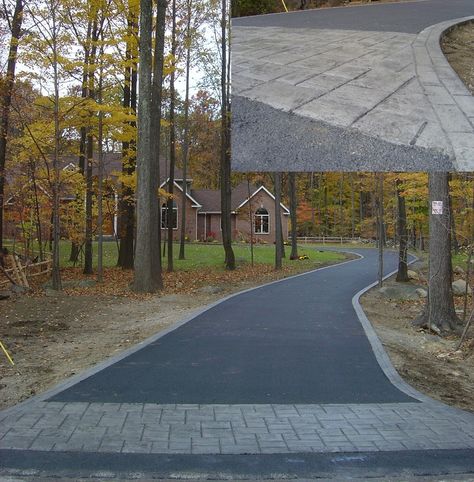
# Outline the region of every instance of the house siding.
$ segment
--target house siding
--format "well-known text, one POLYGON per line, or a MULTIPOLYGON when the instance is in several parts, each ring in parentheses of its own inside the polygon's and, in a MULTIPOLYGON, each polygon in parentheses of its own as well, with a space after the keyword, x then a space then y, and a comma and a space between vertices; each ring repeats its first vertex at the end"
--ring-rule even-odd
MULTIPOLYGON (((185 235, 190 241, 194 241, 199 239, 197 235, 196 216, 196 209, 198 208, 193 207, 192 208, 193 204, 188 197, 186 200, 186 212, 185 235)), ((180 239, 181 233, 181 225, 182 193, 179 189, 175 187, 174 194, 174 200, 178 209, 178 228, 173 230, 173 239, 177 241, 180 239)), ((168 230, 162 228, 161 230, 163 239, 166 237, 168 230)), ((162 201, 161 204, 162 205, 164 201, 162 201)))
MULTIPOLYGON (((255 211, 260 208, 263 208, 267 210, 269 214, 269 234, 254 234, 255 241, 265 244, 273 244, 276 238, 275 223, 275 203, 273 198, 265 191, 261 190, 240 208, 236 216, 236 231, 234 238, 248 241, 250 238, 251 232, 249 224, 249 206, 252 213, 252 221, 254 218, 255 211)), ((288 216, 281 214, 283 237, 285 241, 288 237, 288 216)))

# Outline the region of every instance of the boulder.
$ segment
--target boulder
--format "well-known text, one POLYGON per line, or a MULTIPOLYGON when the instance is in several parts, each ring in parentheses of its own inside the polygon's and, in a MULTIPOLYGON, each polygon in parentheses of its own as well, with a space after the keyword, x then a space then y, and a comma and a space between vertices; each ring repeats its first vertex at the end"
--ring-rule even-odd
POLYGON ((426 290, 423 288, 417 288, 415 291, 419 298, 427 298, 428 294, 427 290, 426 290))
POLYGON ((418 300, 419 296, 416 291, 420 286, 408 285, 404 284, 406 285, 386 286, 379 289, 379 293, 383 296, 388 299, 395 300, 418 300))
POLYGON ((219 286, 215 286, 209 285, 208 286, 204 286, 196 290, 197 293, 208 294, 216 294, 220 293, 225 290, 221 287, 219 286))
POLYGON ((407 272, 409 279, 418 280, 420 279, 418 273, 412 270, 408 270, 407 272))
POLYGON ((92 287, 97 285, 97 281, 92 279, 82 279, 84 280, 79 280, 77 283, 77 287, 83 288, 88 287, 92 287))
POLYGON ((10 291, 15 294, 23 294, 29 291, 29 289, 25 287, 20 285, 12 284, 10 287, 10 291))
POLYGON ((44 290, 45 296, 50 297, 57 297, 63 294, 61 293, 63 292, 47 287, 49 288, 44 288, 44 290))
POLYGON ((5 300, 10 298, 12 294, 11 291, 0 291, 0 300, 5 300))
MULTIPOLYGON (((454 296, 464 296, 464 295, 466 291, 466 281, 462 279, 458 279, 452 283, 452 288, 454 296)), ((467 288, 467 291, 468 295, 472 295, 472 290, 470 286, 468 284, 467 288)))
POLYGON ((453 270, 454 273, 458 275, 463 276, 465 275, 465 272, 463 268, 459 266, 455 266, 453 270))

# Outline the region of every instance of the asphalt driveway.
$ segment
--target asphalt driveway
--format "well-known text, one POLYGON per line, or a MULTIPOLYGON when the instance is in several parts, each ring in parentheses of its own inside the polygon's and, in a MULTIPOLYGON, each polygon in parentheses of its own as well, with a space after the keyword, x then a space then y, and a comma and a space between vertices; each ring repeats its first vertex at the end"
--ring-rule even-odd
MULTIPOLYGON (((414 401, 395 388, 381 370, 351 303, 354 294, 373 281, 377 271, 377 250, 362 250, 364 258, 327 269, 320 270, 244 293, 219 304, 157 341, 53 397, 50 401, 69 402, 100 402, 184 404, 301 403, 384 403, 414 401)), ((391 252, 386 255, 386 271, 396 268, 397 256, 391 252)))

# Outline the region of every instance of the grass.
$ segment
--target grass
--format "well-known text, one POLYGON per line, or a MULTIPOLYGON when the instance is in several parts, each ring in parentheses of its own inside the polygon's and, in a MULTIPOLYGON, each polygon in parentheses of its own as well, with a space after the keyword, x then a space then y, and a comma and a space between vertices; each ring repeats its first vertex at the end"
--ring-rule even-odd
MULTIPOLYGON (((173 249, 174 267, 178 270, 196 270, 208 267, 223 268, 223 249, 221 244, 214 244, 188 243, 185 247, 185 260, 178 260, 179 244, 175 244, 173 249)), ((320 252, 311 247, 301 247, 298 254, 307 254, 311 259, 298 262, 302 264, 307 265, 308 269, 317 264, 332 262, 344 259, 344 255, 334 252, 320 252)), ((256 264, 274 264, 274 246, 266 245, 255 245, 254 250, 254 260, 256 264)), ((115 267, 117 260, 117 246, 115 242, 106 242, 103 246, 105 267, 115 267)), ((250 245, 234 244, 233 247, 236 259, 237 265, 251 264, 250 245)), ((70 248, 70 243, 62 242, 60 248, 61 265, 65 267, 74 266, 69 260, 70 248)), ((94 268, 97 264, 97 243, 93 243, 94 268)), ((283 265, 296 264, 285 257, 283 265)), ((163 260, 163 266, 166 267, 167 259, 167 253, 163 260)), ((78 263, 79 267, 83 263, 80 255, 78 263)), ((286 253, 289 257, 290 248, 286 246, 286 253)))

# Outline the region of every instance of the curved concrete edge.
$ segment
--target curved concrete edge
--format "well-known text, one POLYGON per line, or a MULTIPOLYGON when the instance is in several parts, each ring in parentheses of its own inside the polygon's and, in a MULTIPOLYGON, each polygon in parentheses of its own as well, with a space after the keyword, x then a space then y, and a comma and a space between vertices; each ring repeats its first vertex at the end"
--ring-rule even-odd
POLYGON ((457 171, 474 171, 474 98, 447 60, 441 48, 441 41, 444 35, 459 25, 474 22, 474 16, 468 16, 435 24, 420 32, 412 46, 418 80, 440 123, 452 147, 452 153, 457 171))
POLYGON ((234 297, 291 279, 308 275, 315 272, 358 261, 365 257, 361 254, 346 250, 341 249, 336 251, 355 255, 359 258, 344 261, 325 266, 270 282, 240 291, 224 297, 197 310, 187 317, 175 323, 169 327, 153 335, 125 350, 104 360, 80 373, 69 378, 59 383, 53 387, 41 393, 0 411, 0 416, 5 416, 24 409, 33 404, 44 402, 49 398, 82 381, 149 345, 191 321, 200 315, 208 311, 218 305, 234 297))
MULTIPOLYGON (((382 370, 393 385, 401 391, 432 408, 445 411, 455 412, 459 415, 468 419, 474 422, 474 414, 446 404, 420 392, 403 380, 393 365, 376 332, 364 311, 360 303, 360 297, 377 285, 378 281, 364 288, 354 295, 352 299, 352 304, 362 326, 370 343, 375 356, 382 370)), ((420 259, 416 256, 412 255, 412 259, 408 262, 409 266, 420 259)), ((397 269, 384 276, 383 281, 397 273, 397 269)))

